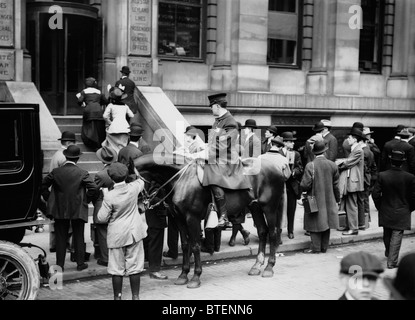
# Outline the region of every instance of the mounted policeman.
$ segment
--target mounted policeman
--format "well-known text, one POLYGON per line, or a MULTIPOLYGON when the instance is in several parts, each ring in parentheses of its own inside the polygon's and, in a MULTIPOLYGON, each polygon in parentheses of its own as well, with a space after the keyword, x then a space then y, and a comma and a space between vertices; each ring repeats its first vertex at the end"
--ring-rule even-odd
POLYGON ((243 173, 243 167, 237 146, 238 142, 238 123, 227 109, 228 102, 226 101, 227 93, 222 93, 209 96, 210 105, 215 121, 212 127, 209 131, 208 146, 206 150, 193 155, 192 158, 197 159, 203 159, 207 160, 204 170, 203 186, 211 188, 218 210, 219 216, 219 227, 225 227, 227 216, 226 199, 225 190, 246 190, 252 188, 248 179, 243 173))

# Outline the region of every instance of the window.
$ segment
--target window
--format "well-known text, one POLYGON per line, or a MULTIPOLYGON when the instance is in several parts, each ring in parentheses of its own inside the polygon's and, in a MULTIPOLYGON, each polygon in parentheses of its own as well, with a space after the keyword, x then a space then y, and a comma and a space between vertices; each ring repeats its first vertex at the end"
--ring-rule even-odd
POLYGON ((159 11, 158 24, 159 28, 158 41, 158 52, 159 56, 178 58, 203 59, 203 54, 204 22, 204 6, 205 0, 159 0, 159 11))
POLYGON ((362 0, 361 4, 363 12, 363 29, 360 30, 359 59, 359 69, 363 72, 374 72, 378 73, 381 72, 382 63, 383 43, 384 10, 384 0, 362 0))
POLYGON ((269 0, 269 11, 268 34, 268 47, 267 60, 270 65, 275 65, 301 68, 302 36, 302 0, 269 0))
POLYGON ((19 115, 6 113, 0 118, 0 134, 2 137, 3 144, 2 147, 2 151, 0 154, 0 172, 17 171, 21 169, 23 161, 23 158, 21 152, 21 142, 19 138, 19 133, 22 130, 19 115))

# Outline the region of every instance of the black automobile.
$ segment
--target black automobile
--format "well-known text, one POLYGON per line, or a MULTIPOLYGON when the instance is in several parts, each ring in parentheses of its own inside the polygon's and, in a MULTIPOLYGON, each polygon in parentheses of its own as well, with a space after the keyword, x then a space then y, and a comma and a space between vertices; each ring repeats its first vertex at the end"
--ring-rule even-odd
POLYGON ((39 270, 34 260, 22 247, 21 242, 25 234, 26 229, 37 224, 36 219, 40 201, 40 190, 42 178, 43 156, 41 149, 39 114, 39 106, 31 104, 0 104, 0 204, 0 300, 14 300, 18 299, 27 300, 35 298, 40 284, 39 270))

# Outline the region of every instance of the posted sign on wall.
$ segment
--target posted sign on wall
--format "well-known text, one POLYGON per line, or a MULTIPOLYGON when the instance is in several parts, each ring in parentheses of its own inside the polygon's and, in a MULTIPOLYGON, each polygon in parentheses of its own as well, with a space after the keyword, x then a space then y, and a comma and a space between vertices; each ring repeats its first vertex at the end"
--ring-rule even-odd
POLYGON ((13 47, 14 45, 14 0, 0 0, 0 46, 7 47, 13 47))
POLYGON ((129 20, 129 54, 147 56, 151 55, 151 0, 129 0, 129 13, 130 11, 129 20))
POLYGON ((131 58, 130 56, 129 61, 129 66, 131 71, 130 78, 130 79, 134 81, 137 86, 150 86, 152 83, 152 60, 148 58, 131 58))
POLYGON ((5 81, 7 81, 14 80, 15 76, 15 56, 14 51, 10 50, 0 50, 0 80, 5 81))

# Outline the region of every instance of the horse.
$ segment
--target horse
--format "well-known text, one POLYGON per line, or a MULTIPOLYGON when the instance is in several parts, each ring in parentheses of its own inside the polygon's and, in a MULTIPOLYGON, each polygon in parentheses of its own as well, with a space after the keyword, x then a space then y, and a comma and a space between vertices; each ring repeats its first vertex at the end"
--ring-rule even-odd
MULTIPOLYGON (((199 165, 196 161, 187 161, 183 156, 147 154, 134 160, 134 164, 140 176, 145 182, 146 187, 152 181, 161 186, 167 195, 156 204, 152 203, 146 205, 156 206, 163 202, 167 203, 177 224, 180 234, 183 254, 182 271, 175 283, 177 285, 187 285, 189 289, 199 288, 201 284, 200 277, 202 273, 201 256, 201 221, 206 218, 207 209, 212 200, 211 192, 209 187, 203 187, 197 174, 199 165), (190 271, 190 262, 191 254, 194 255, 194 274, 189 283, 188 275, 190 271)), ((226 203, 228 215, 236 215, 248 207, 252 215, 259 239, 259 246, 256 261, 248 274, 252 276, 261 276, 261 268, 265 263, 265 251, 268 238, 270 247, 268 262, 262 273, 262 277, 273 277, 274 273, 273 268, 276 261, 275 255, 281 239, 282 203, 285 181, 282 174, 277 171, 270 160, 262 159, 260 163, 260 170, 255 174, 247 175, 252 186, 251 190, 226 190, 226 203)), ((156 190, 152 195, 146 194, 147 202, 151 202, 158 193, 156 190)), ((255 161, 259 159, 246 159, 246 163, 255 161)))

